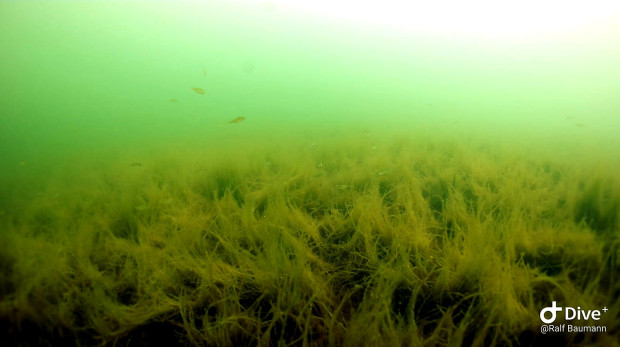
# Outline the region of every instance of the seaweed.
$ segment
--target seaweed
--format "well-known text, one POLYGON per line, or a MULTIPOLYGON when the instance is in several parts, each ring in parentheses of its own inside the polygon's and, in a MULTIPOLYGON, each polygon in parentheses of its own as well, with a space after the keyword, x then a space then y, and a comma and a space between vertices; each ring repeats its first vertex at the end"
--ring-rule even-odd
POLYGON ((620 200, 615 170, 585 169, 580 165, 478 142, 404 138, 367 140, 371 133, 363 137, 323 139, 309 149, 307 143, 249 144, 230 148, 217 144, 222 153, 203 148, 140 159, 139 171, 127 158, 110 159, 89 169, 68 167, 67 172, 48 178, 49 187, 3 212, 0 257, 0 342, 13 345, 146 345, 163 343, 170 345, 516 345, 548 343, 604 345, 620 336, 620 322, 617 317, 607 318, 608 335, 542 335, 537 328, 539 311, 553 300, 569 305, 619 307, 620 249, 617 235, 620 200))
POLYGON ((612 186, 606 186, 601 179, 595 179, 586 186, 581 196, 577 201, 575 207, 575 222, 584 222, 592 229, 599 233, 612 233, 617 229, 618 223, 618 219, 620 215, 620 196, 612 186))

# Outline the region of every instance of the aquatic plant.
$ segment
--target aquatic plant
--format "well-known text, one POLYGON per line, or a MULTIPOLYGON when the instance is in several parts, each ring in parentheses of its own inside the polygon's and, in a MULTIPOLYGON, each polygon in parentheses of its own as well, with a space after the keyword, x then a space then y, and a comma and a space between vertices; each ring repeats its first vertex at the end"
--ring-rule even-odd
POLYGON ((619 340, 620 322, 616 316, 605 316, 608 334, 540 335, 539 310, 555 300, 582 307, 606 306, 618 312, 620 306, 618 222, 619 196, 617 177, 610 171, 583 172, 579 165, 470 141, 397 138, 369 138, 367 134, 324 138, 311 146, 296 141, 261 145, 248 141, 221 153, 208 146, 140 159, 141 167, 124 157, 82 163, 50 177, 45 192, 10 201, 15 207, 0 215, 3 231, 0 235, 0 320, 3 344, 59 344, 278 345, 516 345, 557 342, 608 345, 619 340), (601 177, 584 185, 584 177, 601 177))

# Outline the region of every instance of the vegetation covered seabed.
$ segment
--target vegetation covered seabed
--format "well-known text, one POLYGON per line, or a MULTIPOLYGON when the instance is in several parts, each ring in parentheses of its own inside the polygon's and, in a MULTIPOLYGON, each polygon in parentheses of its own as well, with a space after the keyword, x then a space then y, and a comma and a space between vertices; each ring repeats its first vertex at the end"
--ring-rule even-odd
POLYGON ((38 187, 34 182, 14 182, 3 191, 0 242, 0 322, 3 345, 77 344, 82 345, 338 345, 363 346, 438 345, 524 345, 542 343, 617 345, 620 340, 620 183, 616 165, 601 160, 581 161, 571 157, 479 141, 401 136, 383 140, 364 134, 284 142, 258 141, 162 152, 140 157, 130 154, 68 161, 31 194, 23 194, 24 187, 38 187), (540 333, 539 311, 552 303, 592 310, 608 307, 600 320, 583 323, 607 326, 604 333, 540 333))

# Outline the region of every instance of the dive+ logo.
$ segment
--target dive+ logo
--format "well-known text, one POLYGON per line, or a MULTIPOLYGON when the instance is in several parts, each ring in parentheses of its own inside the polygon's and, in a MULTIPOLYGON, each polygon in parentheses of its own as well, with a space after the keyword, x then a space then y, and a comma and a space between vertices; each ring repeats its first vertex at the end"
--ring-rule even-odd
POLYGON ((587 320, 591 319, 596 320, 600 320, 601 312, 602 311, 605 313, 609 310, 605 307, 600 310, 583 310, 579 307, 575 308, 571 307, 557 307, 556 301, 552 301, 552 306, 543 308, 540 312, 540 318, 542 322, 546 324, 550 324, 554 322, 557 317, 556 313, 564 311, 565 313, 564 318, 568 321, 576 319, 577 320, 587 320), (547 319, 547 313, 551 313, 551 317, 547 319))

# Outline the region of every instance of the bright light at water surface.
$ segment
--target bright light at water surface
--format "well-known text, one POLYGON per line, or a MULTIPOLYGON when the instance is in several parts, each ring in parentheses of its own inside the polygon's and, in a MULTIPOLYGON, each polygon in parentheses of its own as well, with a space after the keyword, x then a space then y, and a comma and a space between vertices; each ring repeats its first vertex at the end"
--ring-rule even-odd
POLYGON ((286 7, 339 20, 349 20, 374 25, 384 25, 433 34, 455 34, 469 36, 528 36, 582 28, 611 18, 620 14, 620 1, 606 0, 578 1, 544 0, 531 0, 509 1, 485 0, 459 1, 455 0, 422 1, 388 0, 377 1, 333 0, 276 0, 272 1, 244 0, 261 4, 266 8, 286 7))

